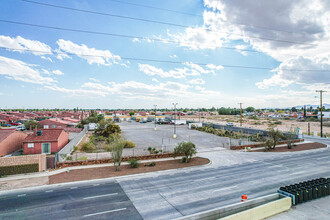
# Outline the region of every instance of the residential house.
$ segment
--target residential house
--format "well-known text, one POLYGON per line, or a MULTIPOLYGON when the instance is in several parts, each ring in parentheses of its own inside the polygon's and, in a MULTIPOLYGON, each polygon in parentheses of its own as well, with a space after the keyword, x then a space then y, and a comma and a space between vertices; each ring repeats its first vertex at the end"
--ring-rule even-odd
POLYGON ((58 129, 54 128, 56 129, 44 129, 36 130, 31 134, 26 137, 23 141, 23 150, 24 154, 39 154, 44 153, 48 154, 51 153, 55 153, 62 149, 68 142, 69 140, 69 134, 63 129, 58 129))
POLYGON ((0 156, 4 156, 14 152, 22 148, 22 141, 28 136, 24 132, 18 131, 15 129, 0 129, 0 156))

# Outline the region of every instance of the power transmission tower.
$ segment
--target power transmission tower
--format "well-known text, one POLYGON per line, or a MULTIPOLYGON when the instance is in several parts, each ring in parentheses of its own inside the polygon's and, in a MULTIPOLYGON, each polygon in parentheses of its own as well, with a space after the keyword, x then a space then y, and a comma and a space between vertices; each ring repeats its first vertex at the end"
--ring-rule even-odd
POLYGON ((240 104, 240 126, 242 126, 242 104, 244 103, 237 103, 240 104))
POLYGON ((323 137, 323 116, 322 109, 323 111, 322 100, 322 95, 325 91, 326 92, 328 91, 320 90, 316 90, 316 92, 320 92, 320 119, 321 119, 320 123, 321 123, 320 125, 321 137, 323 137))

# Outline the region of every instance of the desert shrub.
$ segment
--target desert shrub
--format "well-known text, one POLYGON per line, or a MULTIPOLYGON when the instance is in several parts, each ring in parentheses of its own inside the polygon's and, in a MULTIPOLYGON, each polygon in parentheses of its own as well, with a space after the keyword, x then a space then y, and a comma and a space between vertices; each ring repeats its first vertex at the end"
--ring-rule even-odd
POLYGON ((174 148, 174 151, 173 156, 175 157, 179 155, 184 155, 182 156, 186 158, 185 162, 187 163, 191 160, 192 156, 196 154, 197 153, 195 144, 194 144, 191 142, 182 142, 178 144, 177 147, 174 148))
POLYGON ((74 146, 73 149, 73 151, 78 151, 79 150, 78 146, 74 146))
POLYGON ((281 121, 275 121, 274 124, 279 125, 283 124, 282 123, 281 121))
POLYGON ((89 142, 95 143, 95 134, 94 136, 93 134, 89 136, 89 142))
POLYGON ((276 130, 272 128, 272 130, 271 128, 268 132, 268 136, 272 139, 273 145, 272 149, 273 148, 274 149, 278 142, 282 139, 286 139, 286 137, 278 130, 276 130))
POLYGON ((160 152, 157 150, 155 149, 157 148, 149 147, 148 147, 147 151, 148 150, 150 154, 157 154, 160 152))
POLYGON ((72 161, 73 157, 72 159, 72 156, 68 156, 67 155, 66 160, 71 161, 72 161))
POLYGON ((119 171, 122 159, 122 155, 125 144, 125 141, 121 138, 116 138, 111 144, 111 152, 112 158, 115 168, 116 171, 119 171))
POLYGON ((85 160, 89 159, 85 156, 81 156, 83 157, 80 157, 76 160, 85 160))
POLYGON ((131 141, 125 141, 124 149, 125 148, 135 148, 135 143, 134 143, 131 141))
POLYGON ((264 148, 265 148, 265 151, 270 151, 268 150, 272 149, 273 145, 273 141, 269 139, 267 140, 266 140, 264 148))
POLYGON ((138 159, 131 159, 129 162, 130 167, 133 168, 138 168, 140 165, 138 159))
POLYGON ((147 166, 152 167, 156 165, 156 163, 154 162, 149 163, 151 164, 144 164, 144 166, 147 166))
POLYGON ((82 144, 81 150, 85 152, 91 152, 95 150, 96 148, 94 144, 95 143, 90 142, 86 142, 82 144))
POLYGON ((105 137, 103 136, 97 136, 96 139, 98 141, 104 141, 105 139, 105 137))

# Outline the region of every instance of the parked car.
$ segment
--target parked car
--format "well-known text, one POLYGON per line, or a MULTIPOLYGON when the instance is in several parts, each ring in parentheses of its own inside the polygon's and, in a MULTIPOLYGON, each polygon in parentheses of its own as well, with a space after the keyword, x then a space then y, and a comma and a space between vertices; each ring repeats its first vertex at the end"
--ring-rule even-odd
POLYGON ((234 124, 230 122, 225 125, 229 126, 234 126, 234 124))
POLYGON ((10 122, 10 125, 15 126, 17 126, 21 124, 12 122, 11 124, 10 122))
POLYGON ((147 121, 143 120, 141 120, 140 123, 147 123, 147 121))
POLYGON ((154 120, 148 119, 147 122, 152 122, 154 120))

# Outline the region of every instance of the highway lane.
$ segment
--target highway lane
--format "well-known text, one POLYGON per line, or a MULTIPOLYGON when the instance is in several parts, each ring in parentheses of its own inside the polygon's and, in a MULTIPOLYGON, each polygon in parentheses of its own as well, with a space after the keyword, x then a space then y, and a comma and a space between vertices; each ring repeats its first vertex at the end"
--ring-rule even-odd
POLYGON ((254 198, 276 192, 280 186, 314 178, 330 176, 330 149, 319 150, 300 153, 284 154, 278 154, 271 158, 259 161, 225 167, 222 166, 195 170, 190 170, 183 172, 179 171, 162 175, 158 174, 141 177, 119 180, 122 187, 144 219, 169 219, 202 211, 230 204, 236 202, 240 202, 240 197, 243 193, 247 194, 249 199, 254 198))
POLYGON ((114 181, 109 182, 93 184, 87 184, 67 185, 43 189, 39 189, 29 190, 4 194, 0 195, 0 219, 142 219, 141 217, 124 192, 118 183, 114 181))
POLYGON ((310 136, 304 135, 303 137, 305 141, 309 141, 314 142, 322 143, 327 145, 330 146, 330 138, 325 138, 310 136))

